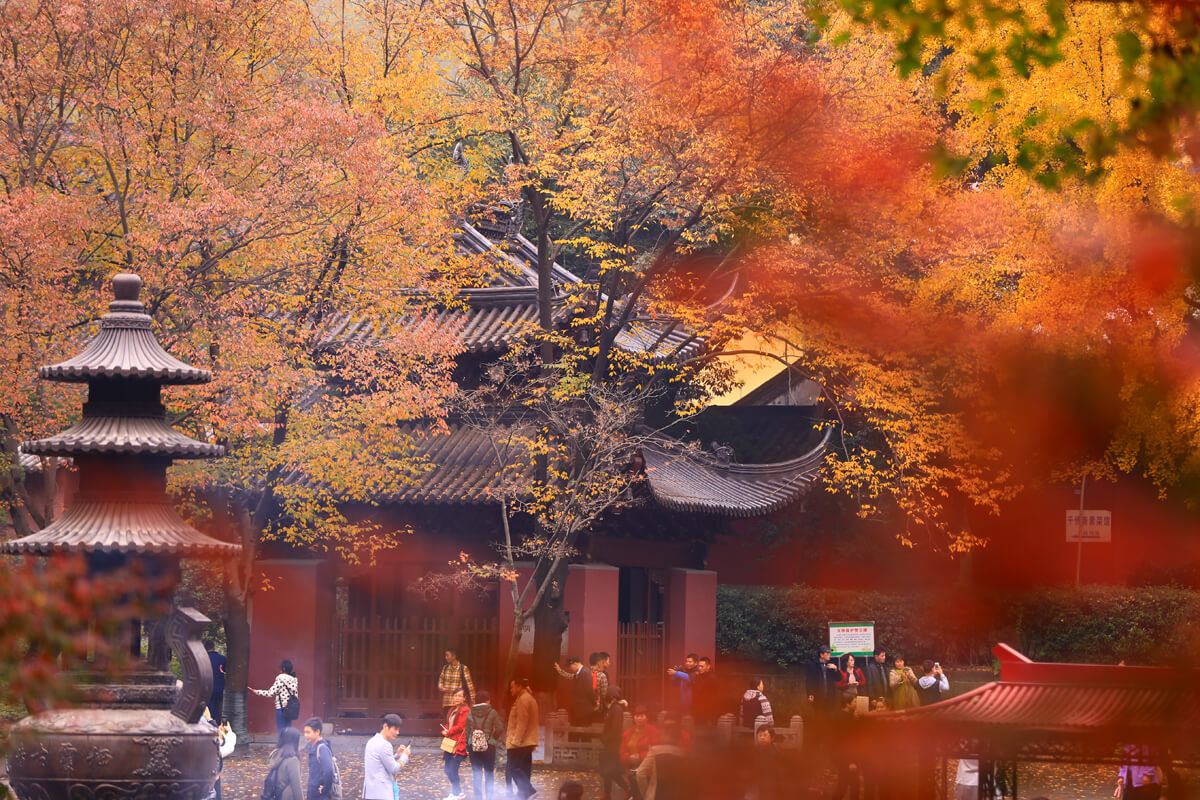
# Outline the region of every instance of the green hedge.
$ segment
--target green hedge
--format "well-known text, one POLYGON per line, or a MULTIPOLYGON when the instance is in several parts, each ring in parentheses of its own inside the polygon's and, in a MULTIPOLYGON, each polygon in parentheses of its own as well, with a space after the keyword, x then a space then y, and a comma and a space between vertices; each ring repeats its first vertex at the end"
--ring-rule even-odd
POLYGON ((719 586, 717 604, 717 650, 722 656, 784 668, 814 659, 817 646, 827 641, 827 623, 832 620, 875 620, 877 644, 905 655, 912 664, 928 657, 959 666, 991 664, 991 646, 1002 640, 1036 660, 1103 663, 1164 664, 1196 657, 1197 643, 1186 626, 1200 613, 1200 592, 1171 586, 1136 588, 1090 586, 1077 589, 1049 589, 1023 593, 990 593, 953 590, 902 593, 858 592, 807 587, 751 587, 719 586))

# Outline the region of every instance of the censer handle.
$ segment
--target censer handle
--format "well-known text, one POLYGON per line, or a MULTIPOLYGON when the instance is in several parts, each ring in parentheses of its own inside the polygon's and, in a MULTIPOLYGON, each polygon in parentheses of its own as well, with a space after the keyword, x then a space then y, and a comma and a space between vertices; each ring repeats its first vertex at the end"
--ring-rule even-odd
POLYGON ((186 607, 175 609, 168 619, 166 632, 168 644, 179 660, 183 671, 182 688, 172 710, 172 714, 188 723, 195 723, 199 721, 211 696, 213 683, 212 665, 199 637, 210 623, 209 619, 194 608, 186 607))

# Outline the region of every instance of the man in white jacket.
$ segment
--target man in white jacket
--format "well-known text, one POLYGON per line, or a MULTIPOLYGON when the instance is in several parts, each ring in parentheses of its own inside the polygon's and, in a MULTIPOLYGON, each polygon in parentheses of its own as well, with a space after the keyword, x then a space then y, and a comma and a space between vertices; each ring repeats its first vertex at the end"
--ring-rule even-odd
POLYGON ((393 750, 392 741, 399 736, 402 719, 396 714, 387 714, 383 717, 381 730, 368 741, 364 754, 364 783, 362 796, 364 800, 393 800, 393 783, 397 774, 409 761, 410 747, 402 746, 393 750))

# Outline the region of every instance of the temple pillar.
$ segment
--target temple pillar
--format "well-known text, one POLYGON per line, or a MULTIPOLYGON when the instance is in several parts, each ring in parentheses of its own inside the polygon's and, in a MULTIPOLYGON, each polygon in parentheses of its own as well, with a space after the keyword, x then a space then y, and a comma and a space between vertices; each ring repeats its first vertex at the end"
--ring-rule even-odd
POLYGON ((693 652, 700 656, 708 656, 716 660, 715 647, 717 573, 713 571, 678 568, 672 568, 669 574, 666 603, 665 626, 666 649, 665 660, 668 665, 680 665, 687 653, 693 652))
MULTIPOLYGON (((249 674, 249 685, 258 689, 269 689, 279 671, 280 662, 285 659, 292 661, 299 682, 300 714, 294 725, 299 727, 311 716, 327 717, 327 702, 332 700, 330 680, 332 663, 336 655, 336 632, 332 630, 333 602, 330 590, 331 583, 323 561, 314 559, 263 559, 256 563, 255 586, 268 586, 254 593, 250 615, 251 639, 249 674)), ((274 704, 271 699, 252 695, 247 698, 247 725, 251 733, 275 734, 274 704)))
MULTIPOLYGON (((619 568, 605 564, 572 564, 569 569, 564 598, 564 608, 569 616, 569 626, 565 638, 565 655, 578 655, 587 665, 589 653, 605 651, 612 655, 615 669, 618 639, 619 568)), ((613 680, 619 684, 619 676, 612 674, 613 680)))

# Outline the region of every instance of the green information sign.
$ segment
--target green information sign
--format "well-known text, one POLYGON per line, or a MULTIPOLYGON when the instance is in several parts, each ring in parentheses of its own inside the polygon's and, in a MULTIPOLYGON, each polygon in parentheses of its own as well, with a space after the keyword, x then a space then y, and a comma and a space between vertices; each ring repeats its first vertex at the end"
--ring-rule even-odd
POLYGON ((875 646, 874 629, 874 621, 852 621, 848 622, 829 622, 829 643, 834 657, 839 657, 847 653, 857 656, 869 656, 873 654, 875 646))

